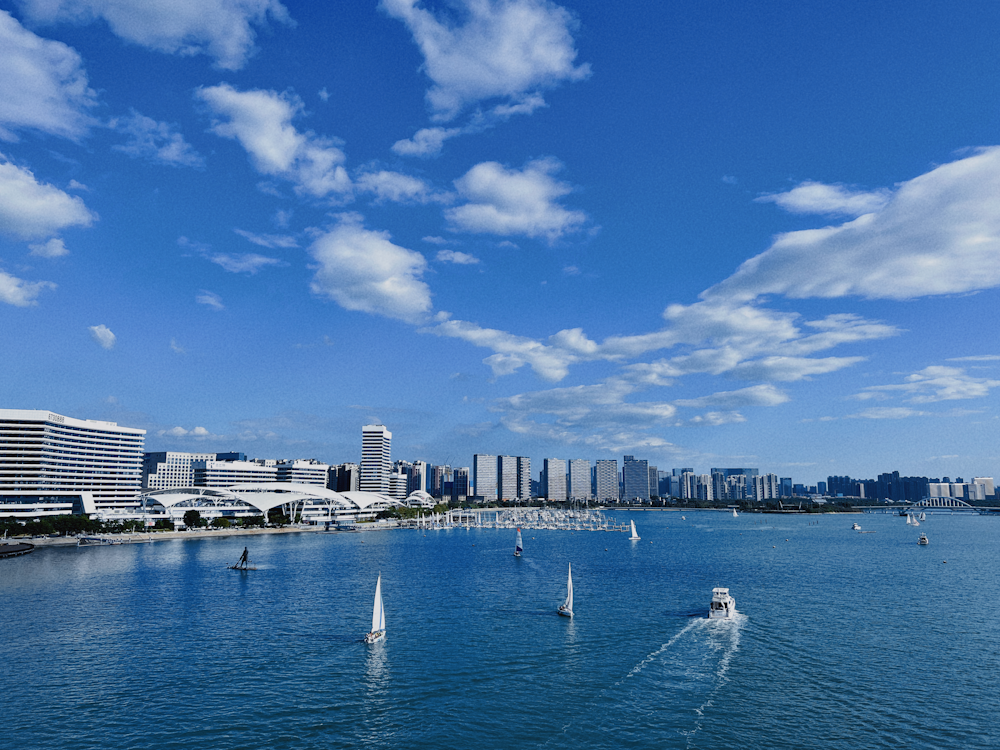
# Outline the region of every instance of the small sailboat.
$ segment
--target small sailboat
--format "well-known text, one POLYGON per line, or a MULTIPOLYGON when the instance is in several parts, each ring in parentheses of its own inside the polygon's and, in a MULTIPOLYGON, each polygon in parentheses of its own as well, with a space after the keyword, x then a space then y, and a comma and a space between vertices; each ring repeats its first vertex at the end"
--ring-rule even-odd
POLYGON ((520 557, 523 550, 522 537, 520 528, 518 528, 516 536, 514 556, 516 557, 520 557))
POLYGON ((734 507, 732 513, 733 517, 738 517, 738 514, 735 508, 734 507))
POLYGON ((921 512, 919 518, 920 521, 926 521, 926 516, 925 512, 921 512))
POLYGON ((234 564, 226 567, 229 569, 245 571, 250 570, 257 570, 256 566, 248 559, 248 548, 245 548, 239 560, 234 564))
POLYGON ((735 615, 735 599, 729 595, 729 588, 713 588, 711 601, 708 616, 709 619, 732 619, 735 615))
POLYGON ((631 520, 631 535, 629 538, 630 540, 635 541, 640 540, 640 537, 638 536, 634 521, 635 520, 631 520))
POLYGON ((385 639, 385 620, 381 589, 381 577, 379 573, 377 581, 374 600, 371 631, 365 635, 365 642, 370 645, 385 639))
POLYGON ((571 618, 574 616, 573 609, 573 587, 571 571, 571 565, 569 563, 567 585, 567 595, 563 604, 558 607, 558 613, 559 615, 571 618))

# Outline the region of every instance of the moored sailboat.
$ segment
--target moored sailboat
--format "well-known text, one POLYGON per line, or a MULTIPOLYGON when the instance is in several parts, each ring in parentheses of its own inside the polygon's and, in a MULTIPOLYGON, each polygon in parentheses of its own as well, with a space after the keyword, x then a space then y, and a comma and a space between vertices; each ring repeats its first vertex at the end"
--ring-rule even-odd
POLYGON ((573 607, 573 587, 571 571, 571 565, 570 563, 568 568, 567 591, 567 595, 563 604, 558 607, 558 613, 559 615, 571 618, 574 616, 573 607))
POLYGON ((630 540, 635 541, 640 540, 640 537, 638 536, 634 520, 631 520, 631 533, 630 540))
POLYGON ((517 529, 514 556, 516 557, 520 557, 523 550, 522 537, 520 528, 517 529))
POLYGON ((385 620, 381 589, 381 577, 379 573, 377 582, 374 600, 371 631, 365 635, 365 642, 370 645, 385 639, 385 620))

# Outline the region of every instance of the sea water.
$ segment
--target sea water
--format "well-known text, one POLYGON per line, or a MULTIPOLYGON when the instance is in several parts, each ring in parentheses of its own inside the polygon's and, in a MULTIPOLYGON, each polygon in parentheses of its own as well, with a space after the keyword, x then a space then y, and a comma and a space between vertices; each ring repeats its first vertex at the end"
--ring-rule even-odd
POLYGON ((393 530, 356 533, 312 533, 174 541, 95 548, 42 548, 30 555, 0 562, 0 661, 4 670, 0 737, 12 748, 596 748, 998 748, 1000 603, 1000 518, 931 514, 918 532, 894 515, 783 516, 686 511, 634 513, 641 541, 613 532, 524 530, 524 556, 513 557, 514 529, 393 530), (387 624, 386 642, 366 647, 376 578, 381 572, 387 624), (740 614, 732 621, 706 620, 712 587, 729 587, 740 614), (569 562, 573 566, 575 618, 558 617, 569 562), (247 544, 258 571, 227 570, 247 544), (917 546, 919 531, 928 533, 930 545, 917 546), (851 531, 855 519, 871 535, 851 531))

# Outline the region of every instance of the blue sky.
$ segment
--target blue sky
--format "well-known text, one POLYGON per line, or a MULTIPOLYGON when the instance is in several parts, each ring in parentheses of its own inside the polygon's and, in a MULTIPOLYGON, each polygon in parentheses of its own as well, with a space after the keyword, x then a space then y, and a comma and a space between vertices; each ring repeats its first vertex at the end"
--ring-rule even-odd
POLYGON ((754 466, 812 484, 830 474, 996 475, 1000 354, 997 329, 1000 276, 1000 88, 996 74, 1000 7, 990 3, 841 3, 824 9, 789 3, 671 3, 632 8, 594 1, 482 0, 309 3, 272 0, 24 0, 0 3, 0 335, 3 406, 41 409, 146 428, 148 450, 242 450, 253 456, 358 461, 361 425, 381 420, 394 432, 393 457, 465 466, 479 452, 569 458, 643 457, 660 467, 754 466))

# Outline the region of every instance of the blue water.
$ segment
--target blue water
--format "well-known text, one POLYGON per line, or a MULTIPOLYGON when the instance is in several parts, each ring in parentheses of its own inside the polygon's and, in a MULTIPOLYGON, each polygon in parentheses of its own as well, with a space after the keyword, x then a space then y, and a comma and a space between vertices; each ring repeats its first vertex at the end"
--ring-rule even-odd
POLYGON ((0 656, 4 677, 0 702, 0 736, 9 748, 555 748, 1000 748, 999 600, 1000 518, 936 514, 916 531, 896 516, 730 516, 715 512, 659 513, 634 513, 642 540, 634 543, 621 533, 524 531, 524 557, 513 558, 514 531, 493 529, 296 534, 75 549, 50 548, 0 563, 0 656), (369 647, 359 641, 369 627, 375 579, 382 572, 388 634, 385 644, 369 647), (729 623, 703 620, 713 586, 729 586, 741 615, 729 623), (567 563, 573 563, 576 617, 571 621, 554 614, 564 597, 567 563), (245 573, 226 570, 246 545, 262 569, 245 573), (850 532, 854 519, 875 534, 850 532), (918 532, 927 531, 931 545, 917 546, 918 532))

